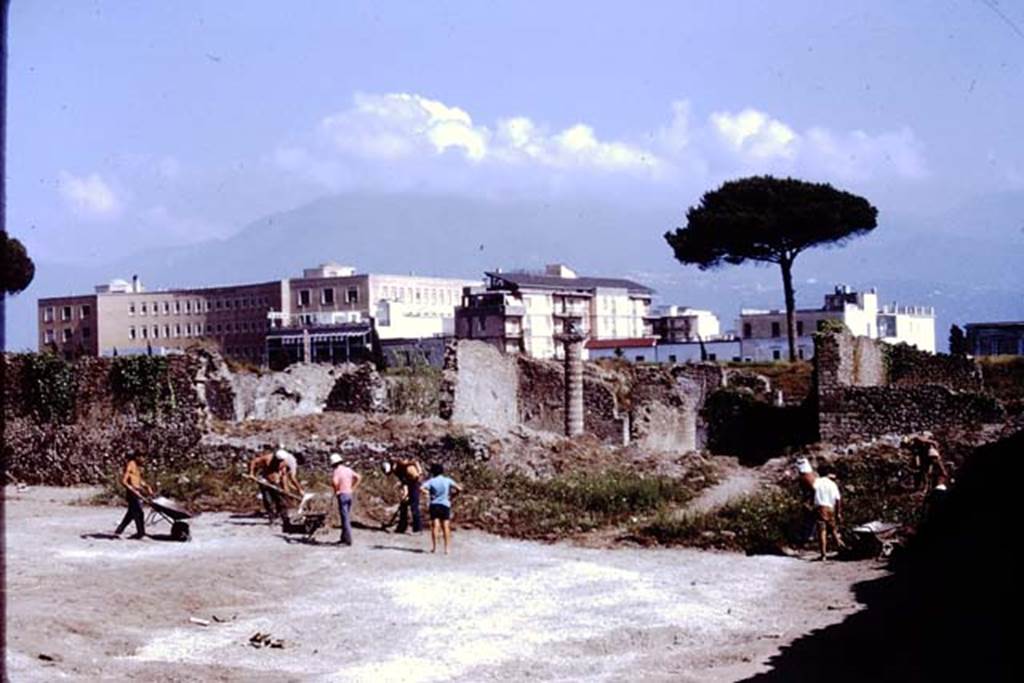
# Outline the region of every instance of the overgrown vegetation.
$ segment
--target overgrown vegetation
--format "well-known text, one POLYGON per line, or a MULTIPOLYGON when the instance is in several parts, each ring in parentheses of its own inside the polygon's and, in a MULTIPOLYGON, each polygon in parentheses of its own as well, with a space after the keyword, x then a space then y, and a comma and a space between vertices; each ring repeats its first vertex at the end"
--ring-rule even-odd
MULTIPOLYGON (((143 476, 157 491, 158 495, 165 496, 183 503, 193 512, 216 510, 245 511, 256 510, 259 506, 256 496, 257 490, 252 481, 242 478, 242 468, 218 469, 200 464, 193 464, 180 467, 160 467, 147 462, 143 464, 143 476)), ((112 472, 102 485, 101 491, 89 500, 94 504, 122 504, 125 494, 120 472, 112 472)))
POLYGON ((797 495, 778 488, 771 488, 740 499, 708 513, 676 515, 662 512, 651 523, 638 527, 638 534, 666 545, 683 545, 707 548, 739 549, 751 553, 772 553, 783 547, 799 542, 805 511, 797 495))
POLYGON ((678 479, 613 469, 565 474, 545 479, 532 479, 515 472, 500 472, 482 465, 475 465, 455 475, 468 491, 455 507, 462 522, 493 532, 517 537, 551 539, 624 523, 638 517, 647 517, 673 506, 685 505, 710 479, 708 471, 697 466, 686 478, 678 479))
POLYGON ((440 369, 422 363, 404 367, 388 369, 385 373, 388 388, 389 402, 395 414, 407 414, 428 417, 439 415, 439 409, 442 375, 440 369))
POLYGON ((157 356, 140 355, 138 356, 123 356, 114 358, 110 369, 110 383, 115 399, 123 404, 132 404, 139 413, 150 414, 158 413, 163 406, 174 408, 175 399, 173 388, 169 376, 169 363, 165 357, 157 356))
MULTIPOLYGON (((787 547, 798 547, 804 544, 813 525, 813 509, 805 504, 803 495, 793 480, 780 483, 704 514, 680 515, 664 512, 650 522, 637 525, 635 534, 662 544, 740 550, 750 553, 776 553, 787 547)), ((915 490, 913 469, 909 454, 892 450, 878 451, 837 459, 832 464, 843 495, 843 521, 840 532, 849 540, 852 527, 873 521, 893 522, 907 528, 916 526, 924 498, 915 490)))
POLYGON ((1010 415, 1017 415, 1024 414, 1024 357, 1018 356, 989 356, 976 358, 981 368, 986 389, 1002 402, 1010 415))
POLYGON ((788 402, 801 401, 811 394, 813 386, 812 380, 813 370, 813 364, 809 361, 790 362, 786 361, 777 361, 769 363, 762 363, 730 362, 725 365, 730 368, 761 375, 769 379, 773 390, 781 390, 788 402))
POLYGON ((27 404, 38 420, 42 422, 67 424, 74 421, 76 405, 77 384, 73 365, 50 353, 25 353, 25 360, 22 379, 22 390, 27 400, 27 404))

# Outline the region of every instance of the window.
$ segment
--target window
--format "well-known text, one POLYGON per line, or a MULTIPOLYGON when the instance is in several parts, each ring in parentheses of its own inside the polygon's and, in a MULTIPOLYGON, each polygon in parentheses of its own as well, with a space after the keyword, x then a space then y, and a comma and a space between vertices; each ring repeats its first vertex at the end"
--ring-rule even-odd
POLYGON ((771 322, 771 331, 772 337, 776 338, 781 336, 780 323, 778 322, 771 322))
POLYGON ((772 352, 772 356, 774 360, 780 360, 781 358, 781 351, 775 348, 772 352))
POLYGON ((311 294, 310 290, 299 290, 298 295, 298 305, 301 307, 309 306, 311 299, 311 294))
POLYGON ((180 301, 175 301, 173 305, 173 309, 175 314, 180 314, 181 312, 181 305, 180 301))
POLYGON ((82 305, 80 308, 80 318, 84 319, 90 317, 91 313, 91 306, 87 305, 82 305))
POLYGON ((148 338, 148 328, 145 326, 141 326, 140 329, 141 336, 143 339, 148 338))
POLYGON ((51 329, 46 329, 44 333, 44 337, 45 343, 50 344, 54 343, 54 331, 51 329))
POLYGON ((478 321, 478 331, 482 332, 485 331, 486 322, 486 318, 482 316, 477 319, 478 321))
POLYGON ((128 333, 129 339, 133 339, 132 340, 136 339, 136 330, 134 326, 130 326, 129 329, 128 333))
POLYGON ((798 358, 802 360, 805 358, 805 353, 803 348, 801 347, 802 348, 798 348, 798 358))
POLYGON ((668 358, 669 362, 672 363, 676 363, 677 359, 676 355, 672 354, 670 354, 668 358))
POLYGON ((70 321, 72 318, 72 306, 63 306, 61 313, 61 321, 70 321))
POLYGON ((147 315, 147 305, 144 301, 141 305, 140 311, 140 315, 147 315))
POLYGON ((43 318, 44 322, 52 322, 54 318, 54 307, 45 307, 43 314, 43 318))
POLYGON ((223 326, 220 324, 219 323, 216 327, 217 334, 218 333, 222 333, 223 331, 223 326))
POLYGON ((174 330, 174 337, 176 338, 181 336, 182 330, 181 326, 180 324, 176 324, 174 330))
POLYGON ((130 316, 134 316, 135 314, 135 306, 134 302, 130 303, 129 304, 128 311, 128 315, 130 316))
POLYGON ((155 325, 152 328, 152 335, 154 339, 159 337, 159 326, 155 325))
POLYGON ((91 339, 91 327, 85 326, 80 328, 81 332, 82 339, 91 339))
POLYGON ((743 323, 743 334, 744 338, 752 338, 752 327, 750 323, 743 323))
POLYGON ((223 305, 223 301, 221 299, 217 299, 215 302, 215 308, 219 310, 220 309, 221 309, 223 305))
POLYGON ((163 301, 161 306, 163 315, 167 315, 169 312, 169 304, 167 301, 163 301))
POLYGON ((346 303, 353 304, 358 303, 359 299, 358 292, 358 288, 354 287, 349 287, 346 294, 346 303))
MULTIPOLYGON (((213 333, 213 325, 211 324, 207 324, 206 327, 206 334, 209 335, 213 333)), ((201 331, 202 327, 200 324, 197 328, 197 329, 201 331)))
POLYGON ((804 334, 804 326, 803 321, 797 321, 796 324, 797 332, 797 336, 803 336, 804 334))
POLYGON ((643 355, 637 355, 635 359, 637 363, 638 362, 645 362, 645 356, 643 355))
POLYGON ((171 336, 171 332, 170 327, 169 325, 164 325, 163 332, 164 339, 165 338, 170 338, 171 336))
POLYGON ((190 301, 186 301, 184 306, 184 310, 186 314, 190 314, 191 312, 191 303, 190 301))
POLYGON ((334 305, 334 288, 325 288, 321 290, 321 304, 326 305, 334 305))

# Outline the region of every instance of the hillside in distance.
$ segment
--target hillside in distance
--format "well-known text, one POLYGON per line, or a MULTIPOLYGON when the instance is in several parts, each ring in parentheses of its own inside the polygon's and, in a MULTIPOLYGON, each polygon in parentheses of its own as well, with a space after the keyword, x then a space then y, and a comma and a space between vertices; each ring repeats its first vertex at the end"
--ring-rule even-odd
MULTIPOLYGON (((745 266, 706 271, 678 265, 661 235, 684 221, 683 207, 628 207, 583 200, 501 200, 417 194, 356 194, 333 195, 253 222, 228 239, 148 251, 98 267, 38 263, 36 280, 26 292, 8 300, 8 349, 35 348, 36 300, 41 297, 90 292, 95 284, 138 274, 149 289, 262 281, 300 275, 302 268, 329 261, 355 266, 358 271, 478 278, 487 269, 542 268, 545 263, 563 262, 586 274, 629 277, 655 288, 658 300, 714 310, 730 329, 741 307, 781 307, 782 292, 777 268, 745 266)), ((936 306, 939 344, 943 348, 951 322, 1024 318, 1024 220, 1000 221, 999 215, 1024 216, 1024 194, 997 197, 989 211, 967 207, 950 215, 928 218, 882 214, 877 230, 842 247, 811 250, 798 257, 795 270, 798 306, 819 306, 823 295, 839 282, 859 288, 877 286, 882 301, 936 306)))

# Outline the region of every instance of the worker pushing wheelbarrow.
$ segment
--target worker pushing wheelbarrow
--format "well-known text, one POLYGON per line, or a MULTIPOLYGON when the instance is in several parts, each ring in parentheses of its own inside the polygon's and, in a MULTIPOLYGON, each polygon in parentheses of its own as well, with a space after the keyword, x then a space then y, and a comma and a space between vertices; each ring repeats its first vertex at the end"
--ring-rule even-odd
POLYGON ((150 506, 151 510, 146 523, 151 525, 161 519, 169 523, 171 527, 170 536, 172 540, 182 542, 190 541, 190 526, 187 521, 194 516, 179 503, 169 498, 162 496, 158 496, 150 498, 143 496, 143 500, 150 506))
POLYGON ((151 511, 148 522, 152 524, 162 518, 171 525, 171 539, 179 541, 188 541, 190 537, 190 529, 187 520, 193 516, 180 504, 168 498, 156 495, 154 488, 142 477, 141 468, 144 458, 140 451, 127 456, 121 482, 126 491, 128 510, 114 533, 119 537, 131 522, 135 522, 136 532, 131 538, 140 539, 145 537, 146 516, 143 507, 143 503, 149 504, 151 511))

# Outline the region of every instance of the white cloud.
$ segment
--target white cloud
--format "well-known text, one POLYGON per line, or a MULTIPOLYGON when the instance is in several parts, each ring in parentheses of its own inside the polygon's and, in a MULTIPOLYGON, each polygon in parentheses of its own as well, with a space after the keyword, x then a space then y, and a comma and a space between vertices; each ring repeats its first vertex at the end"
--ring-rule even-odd
POLYGON ((358 93, 354 99, 354 106, 348 110, 325 118, 321 124, 321 129, 339 150, 370 158, 394 159, 431 150, 438 154, 450 149, 461 151, 468 160, 477 161, 485 156, 489 132, 484 128, 475 127, 469 115, 463 110, 417 95, 403 93, 379 95, 358 93))
POLYGON ((376 95, 361 93, 354 96, 353 108, 324 118, 319 129, 338 151, 364 159, 390 160, 417 157, 442 155, 449 150, 457 151, 468 162, 519 165, 527 162, 551 168, 582 168, 598 170, 650 169, 658 164, 653 152, 619 141, 601 141, 591 126, 579 123, 553 135, 526 117, 514 117, 498 120, 495 132, 486 126, 476 124, 465 110, 415 94, 399 93, 376 95))
POLYGON ((796 153, 797 136, 791 128, 782 122, 754 109, 746 109, 735 115, 725 112, 712 113, 709 119, 712 129, 722 141, 734 151, 749 159, 793 158, 796 153))
POLYGON ((910 129, 870 133, 858 130, 837 131, 821 125, 800 129, 767 112, 751 107, 733 111, 717 110, 700 120, 689 101, 673 102, 669 121, 625 140, 603 138, 592 123, 582 121, 558 130, 523 115, 503 117, 489 125, 476 121, 466 109, 411 93, 356 94, 350 108, 324 118, 319 126, 320 144, 312 140, 303 147, 277 150, 277 166, 312 183, 335 190, 356 182, 472 192, 489 192, 506 188, 606 188, 618 179, 641 183, 655 191, 685 187, 708 187, 734 176, 763 173, 790 174, 813 180, 857 182, 921 178, 928 174, 921 148, 910 129))
POLYGON ((81 217, 104 220, 115 218, 122 212, 122 202, 111 187, 102 177, 95 173, 80 178, 66 171, 61 171, 59 175, 59 188, 61 196, 74 212, 81 217))

